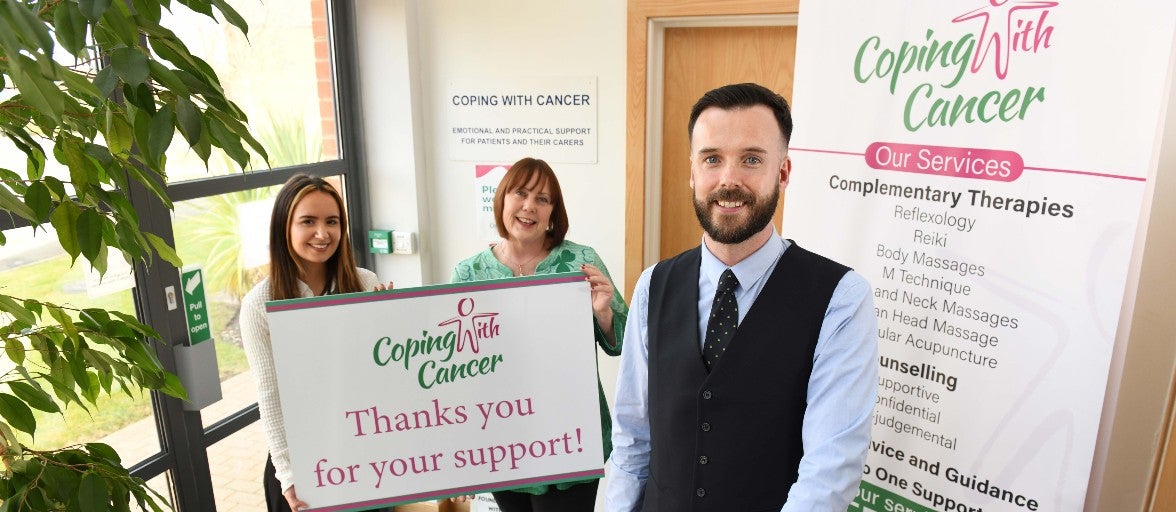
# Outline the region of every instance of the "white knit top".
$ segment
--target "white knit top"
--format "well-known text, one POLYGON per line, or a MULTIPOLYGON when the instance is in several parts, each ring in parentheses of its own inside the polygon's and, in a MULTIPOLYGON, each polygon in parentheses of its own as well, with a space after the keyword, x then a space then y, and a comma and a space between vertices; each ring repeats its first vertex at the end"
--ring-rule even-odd
MULTIPOLYGON (((293 484, 293 472, 291 467, 279 396, 278 385, 272 354, 270 333, 265 311, 265 302, 272 300, 269 278, 266 278, 255 286, 242 300, 240 316, 240 327, 243 346, 256 383, 260 418, 276 474, 284 492, 293 484)), ((379 282, 378 277, 371 271, 359 268, 358 275, 365 291, 371 291, 379 282)), ((316 295, 304 282, 298 281, 300 297, 312 297, 316 295)))

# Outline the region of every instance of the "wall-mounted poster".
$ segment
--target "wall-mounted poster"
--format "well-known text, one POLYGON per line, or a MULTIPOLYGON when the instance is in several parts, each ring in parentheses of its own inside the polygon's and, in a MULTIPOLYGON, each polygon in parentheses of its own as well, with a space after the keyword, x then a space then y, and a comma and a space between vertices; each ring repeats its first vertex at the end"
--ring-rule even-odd
POLYGON ((454 161, 500 161, 513 162, 525 156, 543 159, 551 163, 595 163, 597 159, 597 124, 598 98, 596 77, 520 77, 507 80, 467 79, 450 81, 446 102, 448 114, 447 136, 454 161))

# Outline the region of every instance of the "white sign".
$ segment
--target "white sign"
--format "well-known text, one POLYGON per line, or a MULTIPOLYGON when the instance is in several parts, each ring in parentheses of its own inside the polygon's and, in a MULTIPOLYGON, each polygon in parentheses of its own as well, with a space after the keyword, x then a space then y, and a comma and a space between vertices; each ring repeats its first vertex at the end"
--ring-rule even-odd
POLYGON ((502 239, 497 230, 497 225, 494 210, 494 199, 498 186, 508 169, 509 165, 475 165, 475 171, 474 186, 477 199, 476 222, 479 239, 489 242, 495 242, 502 239))
POLYGON ((271 302, 267 306, 287 438, 298 496, 318 511, 337 511, 419 501, 441 497, 604 476, 590 292, 582 274, 575 273, 271 302))
POLYGON ((133 266, 118 254, 112 257, 108 257, 106 273, 102 275, 91 267, 86 271, 85 281, 87 296, 92 299, 102 297, 134 288, 135 283, 133 266))
POLYGON ((242 266, 247 269, 253 269, 269 263, 269 227, 271 215, 275 198, 269 198, 236 204, 237 233, 239 238, 238 246, 241 253, 242 266))
POLYGON ((855 510, 1082 511, 1142 195, 1149 175, 1176 18, 1176 3, 1139 0, 1116 3, 1113 15, 1094 3, 1038 1, 836 1, 802 2, 797 46, 792 176, 785 207, 783 233, 798 243, 855 267, 874 287, 881 369, 870 454, 855 510))
POLYGON ((501 510, 498 506, 492 495, 487 493, 476 495, 474 499, 470 502, 470 512, 501 512, 501 510))
POLYGON ((551 163, 595 163, 597 159, 597 77, 533 77, 504 81, 468 80, 450 82, 447 100, 448 120, 447 134, 452 158, 459 161, 514 161, 526 156, 543 159, 551 163))

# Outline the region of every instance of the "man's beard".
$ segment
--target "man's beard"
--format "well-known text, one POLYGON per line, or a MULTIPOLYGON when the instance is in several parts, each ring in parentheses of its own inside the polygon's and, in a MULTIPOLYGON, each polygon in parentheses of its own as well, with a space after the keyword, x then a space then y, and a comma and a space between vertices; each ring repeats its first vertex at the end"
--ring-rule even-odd
POLYGON ((715 241, 724 244, 738 244, 750 238, 771 222, 774 216, 780 192, 778 187, 773 187, 773 192, 767 196, 759 197, 743 189, 721 188, 713 192, 701 203, 692 192, 692 199, 696 215, 704 231, 715 241), (751 214, 746 221, 740 225, 720 225, 714 219, 722 214, 716 213, 712 216, 709 207, 717 201, 742 201, 751 214))

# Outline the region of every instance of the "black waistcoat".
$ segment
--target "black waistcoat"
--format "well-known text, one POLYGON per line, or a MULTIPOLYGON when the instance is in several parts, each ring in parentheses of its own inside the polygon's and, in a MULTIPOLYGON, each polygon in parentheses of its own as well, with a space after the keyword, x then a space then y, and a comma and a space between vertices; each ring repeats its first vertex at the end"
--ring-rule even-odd
POLYGON ((650 476, 645 488, 643 512, 716 511, 779 511, 796 477, 803 452, 801 435, 808 383, 820 328, 834 289, 849 268, 803 249, 794 243, 784 253, 761 292, 744 317, 720 361, 707 373, 700 356, 698 289, 701 255, 699 247, 657 264, 651 278, 648 309, 649 383, 649 417, 651 432, 650 476))

